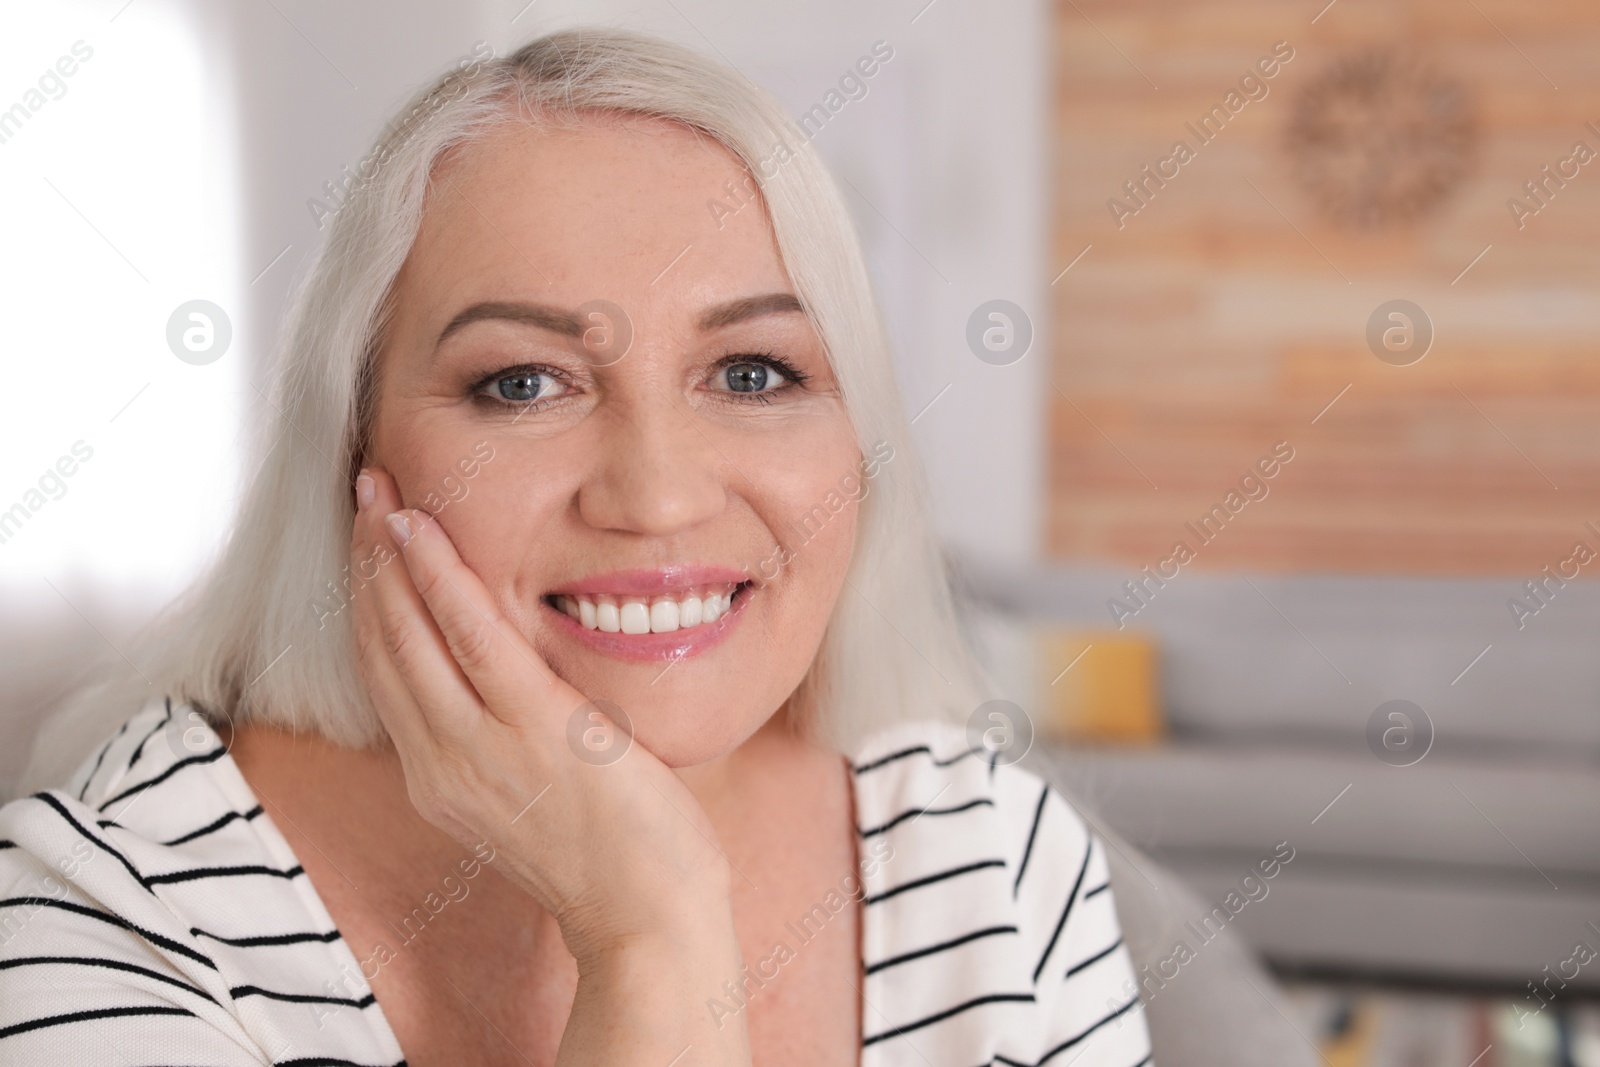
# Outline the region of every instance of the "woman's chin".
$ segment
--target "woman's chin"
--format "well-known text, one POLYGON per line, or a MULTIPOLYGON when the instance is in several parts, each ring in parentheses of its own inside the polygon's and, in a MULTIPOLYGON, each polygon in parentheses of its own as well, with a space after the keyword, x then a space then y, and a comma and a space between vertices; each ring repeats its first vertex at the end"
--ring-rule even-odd
POLYGON ((632 722, 634 742, 667 766, 676 769, 698 766, 718 759, 734 751, 764 724, 770 716, 768 712, 729 708, 724 702, 714 710, 708 709, 703 701, 691 705, 671 699, 650 705, 638 712, 629 712, 632 722))
POLYGON ((755 688, 729 679, 740 675, 720 668, 721 648, 703 658, 697 656, 675 663, 632 663, 560 646, 539 650, 556 675, 584 695, 593 703, 573 710, 568 736, 580 758, 597 762, 604 760, 580 749, 585 743, 586 716, 596 707, 615 719, 619 712, 627 721, 616 723, 640 745, 669 767, 684 768, 709 762, 732 752, 763 726, 782 703, 788 690, 777 686, 755 688))

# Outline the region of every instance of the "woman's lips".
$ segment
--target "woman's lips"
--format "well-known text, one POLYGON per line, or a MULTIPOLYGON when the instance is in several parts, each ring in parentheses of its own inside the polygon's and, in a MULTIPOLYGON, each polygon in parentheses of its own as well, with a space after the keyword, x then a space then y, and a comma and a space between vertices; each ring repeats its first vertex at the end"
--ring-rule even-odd
POLYGON ((680 564, 656 568, 636 568, 591 574, 582 579, 548 590, 546 595, 553 596, 564 594, 607 594, 618 597, 635 596, 647 599, 662 595, 671 596, 691 589, 721 585, 733 585, 751 580, 748 571, 719 565, 701 564, 680 564))
POLYGON ((608 586, 612 594, 562 593, 542 597, 542 605, 551 613, 553 628, 604 654, 635 662, 674 660, 704 653, 724 641, 738 624, 748 602, 752 584, 748 581, 683 583, 681 579, 673 586, 656 583, 658 594, 646 600, 642 593, 618 596, 615 584, 608 586), (576 619, 557 604, 571 605, 573 601, 588 601, 593 607, 608 603, 620 616, 617 622, 631 622, 624 629, 638 629, 642 611, 656 624, 652 632, 615 632, 587 626, 588 608, 576 619), (678 617, 691 600, 701 606, 702 619, 685 626, 678 617), (717 610, 715 620, 708 619, 708 600, 727 604, 717 610), (676 628, 666 629, 662 625, 668 614, 676 628), (687 586, 689 595, 679 594, 687 586))

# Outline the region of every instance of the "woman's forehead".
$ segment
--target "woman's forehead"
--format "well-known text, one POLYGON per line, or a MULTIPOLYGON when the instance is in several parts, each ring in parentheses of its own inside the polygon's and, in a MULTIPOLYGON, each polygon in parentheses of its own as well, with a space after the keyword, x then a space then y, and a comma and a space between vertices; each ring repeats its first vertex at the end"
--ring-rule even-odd
POLYGON ((746 171, 725 147, 676 123, 650 119, 609 117, 574 128, 545 128, 522 124, 509 125, 457 150, 436 168, 418 235, 400 282, 428 304, 523 297, 574 305, 601 298, 616 301, 634 314, 681 306, 686 312, 742 293, 787 289, 788 283, 765 210, 749 187, 746 171))

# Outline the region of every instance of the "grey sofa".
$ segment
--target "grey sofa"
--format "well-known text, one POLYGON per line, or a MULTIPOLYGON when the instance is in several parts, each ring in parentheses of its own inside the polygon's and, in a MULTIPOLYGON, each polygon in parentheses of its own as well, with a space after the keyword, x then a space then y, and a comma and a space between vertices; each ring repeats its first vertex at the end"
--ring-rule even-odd
MULTIPOLYGON (((1063 748, 1042 743, 1031 758, 1088 811, 1200 897, 1190 920, 1220 901, 1262 852, 1285 840, 1297 851, 1264 900, 1241 909, 1233 931, 1279 971, 1492 992, 1518 998, 1536 981, 1566 997, 1600 990, 1600 966, 1564 967, 1578 942, 1600 945, 1600 751, 1600 585, 1572 582, 1554 591, 1538 614, 1519 619, 1507 601, 1527 594, 1523 581, 1183 575, 1162 589, 1134 621, 1159 641, 1171 740, 1154 748, 1063 748), (1431 743, 1415 763, 1382 758, 1369 741, 1368 725, 1379 707, 1394 698, 1415 702, 1431 723, 1431 743)), ((1129 575, 1109 570, 995 567, 964 560, 956 567, 977 644, 1010 697, 1025 708, 1043 705, 1022 653, 1032 620, 1111 626, 1106 603, 1129 575)), ((1141 884, 1124 876, 1119 893, 1141 884)), ((1159 999, 1150 1018, 1161 1025, 1159 999)))

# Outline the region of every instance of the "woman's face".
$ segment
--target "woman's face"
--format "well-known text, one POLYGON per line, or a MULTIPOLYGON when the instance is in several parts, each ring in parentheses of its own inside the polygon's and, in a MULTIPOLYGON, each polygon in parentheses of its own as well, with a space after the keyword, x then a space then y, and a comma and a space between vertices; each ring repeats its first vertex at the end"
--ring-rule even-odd
POLYGON ((393 319, 381 354, 370 463, 395 477, 406 505, 434 513, 462 556, 553 670, 589 698, 613 701, 631 718, 636 739, 672 767, 696 764, 733 750, 779 708, 810 666, 843 580, 853 545, 862 460, 822 344, 795 299, 761 204, 747 193, 742 169, 722 146, 665 121, 604 116, 582 129, 545 131, 510 126, 445 158, 435 170, 419 235, 397 279, 393 319))

